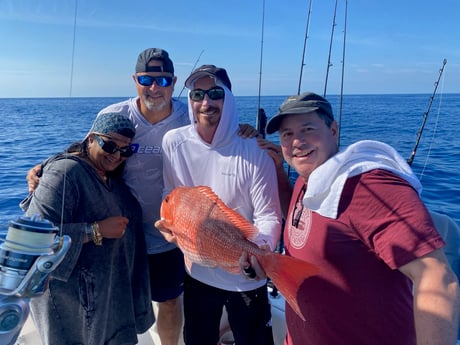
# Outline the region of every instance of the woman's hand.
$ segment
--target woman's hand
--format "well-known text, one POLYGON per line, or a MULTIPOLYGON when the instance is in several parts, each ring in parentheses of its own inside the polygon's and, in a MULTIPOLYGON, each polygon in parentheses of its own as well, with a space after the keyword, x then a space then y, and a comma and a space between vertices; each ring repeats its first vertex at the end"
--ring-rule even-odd
POLYGON ((128 218, 121 216, 113 216, 97 222, 99 226, 99 231, 104 238, 110 238, 114 239, 121 238, 124 234, 126 230, 127 225, 129 221, 128 218))
POLYGON ((29 193, 31 193, 36 189, 39 184, 40 177, 42 172, 41 167, 40 163, 29 170, 27 174, 26 179, 28 185, 28 189, 29 193))

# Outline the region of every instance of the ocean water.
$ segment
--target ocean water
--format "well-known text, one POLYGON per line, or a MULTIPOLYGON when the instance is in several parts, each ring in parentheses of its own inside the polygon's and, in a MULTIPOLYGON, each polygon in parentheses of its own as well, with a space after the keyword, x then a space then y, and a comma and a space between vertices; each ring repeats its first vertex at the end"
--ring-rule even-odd
MULTIPOLYGON (((328 97, 333 106, 336 117, 340 122, 340 146, 344 147, 358 140, 366 139, 383 141, 395 147, 404 158, 408 158, 413 150, 424 117, 426 121, 412 167, 423 186, 422 198, 429 208, 448 215, 460 224, 460 141, 456 135, 460 126, 460 94, 445 94, 434 97, 430 110, 426 117, 431 94, 419 94, 415 95, 345 95, 342 101, 341 114, 339 114, 339 96, 328 97)), ((49 156, 64 149, 71 143, 84 137, 98 111, 109 104, 121 101, 126 98, 41 98, 37 99, 0 99, 0 114, 2 131, 0 137, 0 230, 5 230, 10 222, 23 214, 18 205, 28 192, 25 177, 30 168, 49 156)), ((258 97, 236 97, 241 123, 256 124, 257 107, 259 102, 258 97)), ((271 118, 286 96, 263 96, 260 100, 261 107, 265 109, 267 116, 271 118)), ((266 137, 274 141, 278 140, 276 134, 266 137)))

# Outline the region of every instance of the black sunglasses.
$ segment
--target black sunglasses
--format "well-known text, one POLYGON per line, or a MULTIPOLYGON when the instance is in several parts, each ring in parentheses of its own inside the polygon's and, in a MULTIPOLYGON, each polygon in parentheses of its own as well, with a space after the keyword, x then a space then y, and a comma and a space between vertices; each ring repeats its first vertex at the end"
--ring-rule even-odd
POLYGON ((163 87, 167 87, 171 85, 173 80, 173 78, 172 77, 162 76, 155 77, 148 75, 138 75, 137 78, 138 83, 143 86, 150 86, 155 82, 157 86, 163 87))
POLYGON ((201 101, 205 98, 206 93, 210 99, 213 100, 219 100, 224 98, 225 94, 225 92, 223 88, 218 86, 213 87, 213 88, 206 90, 199 89, 195 89, 190 91, 189 96, 192 101, 201 101))
POLYGON ((124 157, 128 157, 132 156, 134 152, 133 151, 130 146, 118 147, 118 145, 114 142, 110 140, 105 141, 98 135, 94 135, 96 139, 97 142, 104 152, 111 154, 117 153, 115 152, 120 151, 120 156, 124 157))

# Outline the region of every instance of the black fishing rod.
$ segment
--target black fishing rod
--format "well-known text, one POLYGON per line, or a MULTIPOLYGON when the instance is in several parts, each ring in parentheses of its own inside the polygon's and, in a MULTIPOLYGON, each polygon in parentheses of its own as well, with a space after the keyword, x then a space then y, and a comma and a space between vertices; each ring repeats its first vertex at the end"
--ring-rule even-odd
MULTIPOLYGON (((196 66, 198 63, 202 54, 203 54, 204 50, 202 50, 199 55, 192 68, 191 72, 193 72, 195 70, 196 66)), ((185 88, 185 85, 184 85, 181 90, 178 97, 179 99, 182 93, 185 88)))
POLYGON ((307 41, 309 29, 309 25, 310 21, 312 4, 312 0, 310 0, 309 5, 309 7, 307 17, 306 28, 305 32, 303 48, 301 65, 300 70, 299 80, 297 94, 300 95, 302 78, 303 73, 303 69, 305 65, 304 60, 305 62, 305 56, 307 41))
POLYGON ((348 1, 346 0, 345 3, 345 9, 344 30, 343 40, 342 59, 342 67, 341 84, 340 95, 339 110, 338 123, 339 121, 338 142, 338 147, 340 147, 341 121, 342 116, 343 94, 344 75, 345 61, 345 56, 346 40, 347 18, 347 7, 348 1))
POLYGON ((422 125, 417 133, 417 137, 414 148, 413 149, 410 156, 407 160, 407 163, 411 166, 413 162, 422 134, 431 106, 433 101, 442 75, 447 61, 448 60, 444 59, 443 64, 439 72, 439 75, 437 80, 434 85, 435 85, 434 90, 431 96, 430 97, 428 105, 423 117, 422 125))
POLYGON ((334 33, 334 29, 336 25, 336 20, 335 22, 336 16, 337 4, 337 0, 335 2, 335 6, 333 18, 331 34, 329 49, 328 60, 326 74, 324 90, 323 97, 326 97, 327 87, 329 71, 330 67, 332 66, 331 61, 331 54, 333 39, 334 33))
MULTIPOLYGON (((297 94, 300 95, 301 90, 301 86, 303 71, 303 69, 305 65, 305 56, 307 41, 309 30, 310 19, 311 17, 312 0, 310 0, 309 5, 307 16, 306 27, 304 38, 304 42, 302 56, 300 71, 299 76, 299 80, 297 94)), ((290 179, 291 173, 291 167, 292 166, 288 165, 287 170, 287 174, 290 179)))
POLYGON ((267 121, 267 117, 265 112, 263 108, 260 108, 261 98, 261 88, 262 74, 263 54, 264 32, 265 5, 265 0, 264 0, 262 6, 262 14, 261 37, 260 57, 259 70, 259 74, 258 97, 258 107, 257 105, 258 112, 256 118, 256 129, 264 139, 266 135, 265 130, 267 121))

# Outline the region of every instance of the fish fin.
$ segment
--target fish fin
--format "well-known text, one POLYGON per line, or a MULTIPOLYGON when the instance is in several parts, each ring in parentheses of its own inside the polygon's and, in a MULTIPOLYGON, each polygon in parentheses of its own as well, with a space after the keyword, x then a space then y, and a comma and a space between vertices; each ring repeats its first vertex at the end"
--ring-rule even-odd
POLYGON ((222 212, 226 216, 230 222, 232 224, 239 229, 245 238, 250 239, 255 239, 259 233, 258 227, 256 227, 238 212, 228 207, 217 195, 210 187, 206 186, 199 186, 198 188, 207 198, 211 199, 222 212))
POLYGON ((311 276, 316 275, 319 271, 318 267, 305 261, 292 257, 270 252, 264 255, 257 256, 258 260, 268 277, 270 277, 273 283, 282 294, 285 299, 301 319, 305 321, 305 316, 303 315, 297 302, 297 297, 298 291, 304 280, 311 276))

